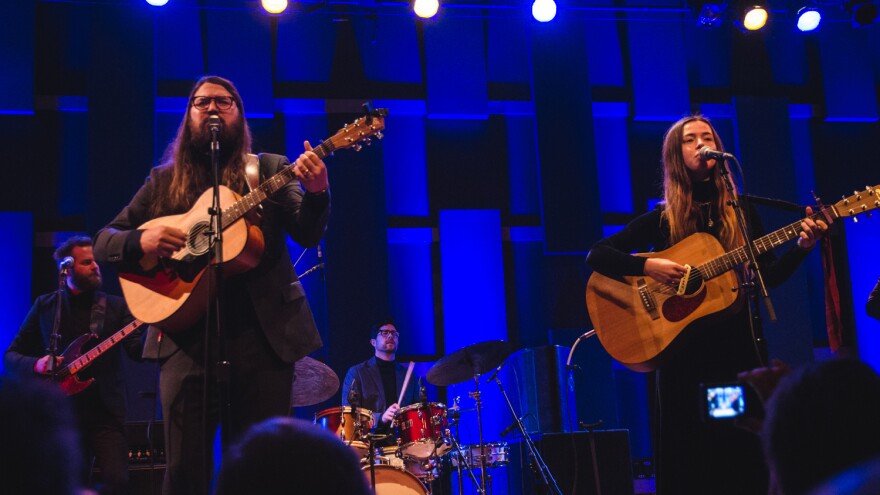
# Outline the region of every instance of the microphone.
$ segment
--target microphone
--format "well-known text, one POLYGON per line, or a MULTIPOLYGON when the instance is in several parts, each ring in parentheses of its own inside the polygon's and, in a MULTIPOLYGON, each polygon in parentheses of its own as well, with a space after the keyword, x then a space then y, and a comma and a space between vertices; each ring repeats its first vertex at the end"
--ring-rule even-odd
POLYGON ((217 114, 213 114, 208 117, 208 128, 212 133, 216 134, 220 132, 222 128, 223 122, 221 118, 217 114))
POLYGON ((518 423, 522 421, 526 416, 524 415, 513 422, 499 433, 500 437, 504 437, 511 433, 513 430, 517 428, 518 423))
POLYGON ((74 258, 70 256, 68 256, 59 262, 59 269, 65 272, 71 268, 74 262, 74 258))
POLYGON ((708 147, 704 147, 699 150, 699 154, 702 159, 706 160, 710 159, 725 160, 732 159, 735 157, 733 155, 728 153, 712 149, 708 147))
POLYGON ((490 377, 486 380, 486 383, 490 382, 496 379, 496 378, 498 374, 502 368, 504 363, 502 361, 502 364, 497 367, 490 377))

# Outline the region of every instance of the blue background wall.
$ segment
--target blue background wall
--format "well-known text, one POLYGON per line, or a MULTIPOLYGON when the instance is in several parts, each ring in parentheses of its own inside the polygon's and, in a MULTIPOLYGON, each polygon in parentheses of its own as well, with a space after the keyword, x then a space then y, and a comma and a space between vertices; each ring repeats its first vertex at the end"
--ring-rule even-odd
MULTIPOLYGON (((715 31, 697 28, 687 7, 673 0, 641 9, 638 2, 588 1, 561 5, 557 20, 543 25, 531 20, 527 6, 475 9, 452 3, 431 21, 414 20, 405 6, 303 4, 279 17, 266 16, 252 1, 175 0, 155 9, 138 0, 109 3, 18 0, 1 7, 0 154, 8 183, 0 204, 8 239, 3 258, 16 270, 4 270, 0 344, 11 340, 33 296, 52 289, 55 271, 49 258, 54 243, 66 232, 94 233, 122 208, 160 156, 179 123, 191 81, 208 72, 234 79, 243 95, 257 150, 298 155, 304 138, 316 143, 358 115, 360 101, 371 99, 389 110, 386 140, 358 154, 344 150, 329 159, 334 211, 324 245, 326 270, 304 279, 326 346, 315 354, 339 373, 370 355, 368 327, 382 317, 393 314, 403 334, 399 359, 418 361, 422 375, 439 358, 472 342, 506 338, 517 348, 570 343, 591 326, 582 295, 589 274, 582 261, 592 243, 647 209, 658 196, 660 145, 666 127, 685 113, 701 112, 713 118, 728 148, 743 160, 749 192, 807 205, 811 189, 828 201, 865 184, 880 184, 878 93, 880 89, 880 24, 854 30, 847 19, 833 17, 814 35, 795 33, 791 19, 778 11, 764 32, 743 34, 728 23, 715 31)), ((604 420, 607 427, 630 428, 634 456, 650 456, 644 376, 619 367, 594 340, 578 350, 578 416, 583 421, 604 420)), ((767 328, 771 353, 797 365, 826 351, 821 268, 815 253, 791 280, 773 293, 780 322, 767 328)), ((844 306, 866 359, 880 368, 876 340, 880 323, 864 317, 864 301, 880 270, 877 253, 878 219, 846 226, 847 249, 837 251, 848 267, 844 306)), ((487 440, 494 441, 511 417, 495 396, 487 407, 487 440)), ((468 383, 430 391, 440 401, 461 395, 463 408, 471 407, 468 383)), ((794 220, 797 214, 765 211, 765 224, 773 229, 794 220)), ((296 267, 301 273, 317 262, 311 250, 296 267)), ((473 441, 474 416, 464 415, 468 441, 473 441)), ((336 403, 336 399, 296 413, 305 416, 336 403)))

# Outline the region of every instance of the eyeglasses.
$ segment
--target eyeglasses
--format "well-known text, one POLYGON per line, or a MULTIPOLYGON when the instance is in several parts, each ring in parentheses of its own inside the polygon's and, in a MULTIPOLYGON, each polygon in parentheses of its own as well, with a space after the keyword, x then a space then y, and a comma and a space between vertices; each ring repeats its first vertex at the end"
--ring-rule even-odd
POLYGON ((192 98, 192 106, 201 111, 206 111, 210 106, 212 100, 215 104, 218 110, 223 111, 230 110, 236 101, 230 96, 196 96, 192 98))
POLYGON ((379 330, 378 334, 379 334, 386 338, 393 336, 395 338, 399 336, 399 332, 398 332, 394 330, 379 330))

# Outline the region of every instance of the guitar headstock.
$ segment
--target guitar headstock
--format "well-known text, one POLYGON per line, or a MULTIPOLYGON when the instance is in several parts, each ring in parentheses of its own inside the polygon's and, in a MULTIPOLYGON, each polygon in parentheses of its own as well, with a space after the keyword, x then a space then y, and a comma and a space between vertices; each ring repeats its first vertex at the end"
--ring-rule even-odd
POLYGON ((375 109, 369 104, 365 104, 366 111, 365 115, 344 126, 333 136, 326 140, 332 143, 334 150, 342 149, 352 147, 358 152, 364 144, 370 145, 372 137, 382 139, 385 126, 384 120, 388 113, 387 109, 383 108, 375 109))
POLYGON ((864 212, 867 212, 876 208, 880 208, 880 185, 872 187, 868 186, 864 191, 855 191, 853 195, 846 197, 834 204, 834 208, 839 217, 853 217, 864 212))

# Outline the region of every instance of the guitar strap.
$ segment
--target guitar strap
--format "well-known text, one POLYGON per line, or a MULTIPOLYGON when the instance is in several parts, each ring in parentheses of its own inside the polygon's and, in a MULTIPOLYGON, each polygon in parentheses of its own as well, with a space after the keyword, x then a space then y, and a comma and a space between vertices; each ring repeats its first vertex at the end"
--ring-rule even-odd
MULTIPOLYGON (((260 181, 260 158, 254 154, 248 154, 245 165, 246 179, 248 193, 259 187, 260 181)), ((262 217, 263 207, 261 203, 253 210, 246 215, 248 221, 255 225, 260 225, 262 217)))
POLYGON ((90 325, 89 330, 94 335, 99 335, 104 326, 104 324, 106 313, 106 306, 107 296, 102 292, 97 292, 91 309, 90 318, 90 325))

